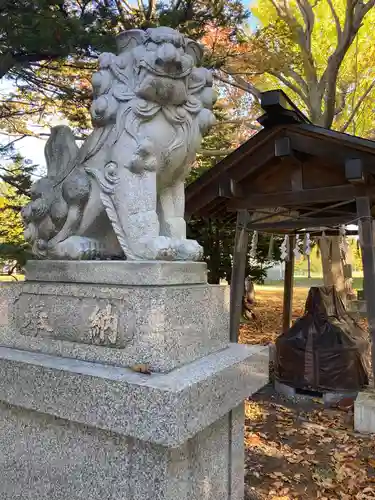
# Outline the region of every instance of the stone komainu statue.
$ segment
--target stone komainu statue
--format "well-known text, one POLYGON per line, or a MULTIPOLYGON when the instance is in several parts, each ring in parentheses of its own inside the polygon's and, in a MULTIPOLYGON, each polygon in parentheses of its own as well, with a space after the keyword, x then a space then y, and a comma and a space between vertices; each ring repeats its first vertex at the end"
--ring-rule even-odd
POLYGON ((32 246, 33 254, 40 258, 65 259, 124 258, 131 260, 201 260, 202 250, 196 241, 186 239, 186 228, 184 218, 184 181, 194 160, 203 136, 214 122, 214 116, 211 110, 214 100, 211 73, 203 67, 198 67, 202 57, 202 46, 171 29, 161 27, 156 29, 126 31, 117 38, 118 55, 103 53, 99 59, 99 69, 92 78, 94 96, 91 111, 94 129, 81 148, 77 147, 72 131, 66 126, 53 127, 45 149, 48 175, 35 183, 31 191, 31 202, 23 209, 23 217, 26 225, 25 236, 32 246))

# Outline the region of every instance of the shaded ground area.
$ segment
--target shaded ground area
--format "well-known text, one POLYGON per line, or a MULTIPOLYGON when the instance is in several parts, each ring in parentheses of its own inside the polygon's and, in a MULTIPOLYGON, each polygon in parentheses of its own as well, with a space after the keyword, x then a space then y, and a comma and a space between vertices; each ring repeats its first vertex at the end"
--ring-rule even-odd
MULTIPOLYGON (((367 437, 353 432, 353 414, 351 402, 343 402, 340 408, 325 408, 319 400, 310 400, 289 401, 276 394, 270 384, 246 403, 246 500, 291 500, 297 499, 348 500, 375 499, 375 437, 367 437)), ((257 322, 241 326, 240 338, 243 343, 266 344, 274 341, 281 329, 282 301, 282 288, 261 287, 256 291, 257 305, 255 309, 258 317, 257 322)), ((297 319, 303 312, 308 289, 295 289, 293 317, 297 319)))
MULTIPOLYGON (((242 325, 240 329, 240 341, 244 343, 263 344, 267 344, 275 341, 276 337, 280 334, 282 322, 283 296, 283 288, 274 286, 265 286, 263 287, 256 287, 256 304, 254 311, 257 317, 257 320, 242 325)), ((303 314, 306 299, 308 292, 308 288, 295 288, 293 302, 293 319, 297 318, 303 314)))
MULTIPOLYGON (((294 286, 299 287, 305 287, 303 288, 314 286, 323 286, 323 278, 314 276, 310 278, 298 276, 294 275, 294 286)), ((357 276, 353 276, 353 289, 363 289, 363 277, 357 276)), ((267 285, 279 287, 283 287, 283 280, 267 280, 267 285)))
POLYGON ((357 499, 375 499, 375 439, 358 435, 353 432, 353 415, 351 410, 345 411, 325 408, 319 403, 312 401, 304 403, 300 402, 288 402, 275 395, 271 387, 267 387, 247 403, 246 412, 246 500, 265 499, 281 500, 302 499, 342 500, 357 499))

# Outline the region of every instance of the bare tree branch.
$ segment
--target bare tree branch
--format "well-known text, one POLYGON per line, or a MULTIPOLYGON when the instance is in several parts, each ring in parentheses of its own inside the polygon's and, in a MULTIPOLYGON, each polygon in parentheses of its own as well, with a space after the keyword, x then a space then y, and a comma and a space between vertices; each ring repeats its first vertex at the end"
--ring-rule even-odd
POLYGON ((123 26, 127 25, 126 24, 126 16, 124 7, 121 4, 121 0, 115 0, 115 2, 119 16, 120 16, 123 26))
POLYGON ((151 21, 154 16, 156 8, 156 0, 149 0, 149 3, 147 11, 146 18, 149 21, 151 21))
POLYGON ((304 20, 305 26, 304 34, 305 40, 304 44, 307 53, 311 53, 311 39, 315 20, 315 16, 311 5, 309 0, 297 0, 298 6, 304 20))
POLYGON ((235 151, 235 148, 232 149, 218 150, 202 149, 198 151, 198 154, 202 156, 209 157, 209 156, 214 157, 224 157, 230 154, 234 151, 235 151))
MULTIPOLYGON (((238 75, 233 76, 231 80, 221 75, 217 72, 214 72, 213 76, 218 80, 229 85, 237 88, 246 92, 250 94, 258 101, 260 100, 260 91, 256 87, 245 80, 238 77, 238 75)), ((228 72, 230 75, 229 71, 228 72)))
POLYGON ((284 13, 276 1, 277 0, 271 0, 271 2, 275 9, 277 13, 280 18, 284 18, 285 14, 284 13))
POLYGON ((338 97, 338 101, 339 101, 335 108, 335 117, 336 117, 344 111, 346 104, 348 91, 347 87, 346 89, 342 88, 338 97))
POLYGON ((265 73, 262 71, 252 72, 240 71, 236 72, 234 71, 229 72, 224 69, 225 68, 220 68, 220 72, 221 71, 225 73, 232 77, 237 75, 242 76, 257 76, 262 75, 265 73))
POLYGON ((363 20, 367 13, 375 4, 375 0, 368 0, 366 4, 359 0, 346 0, 346 10, 344 26, 342 31, 342 35, 338 41, 336 48, 333 54, 329 57, 327 65, 319 83, 320 91, 323 95, 325 92, 325 103, 326 107, 324 121, 323 125, 327 128, 331 126, 335 115, 336 99, 336 83, 340 67, 347 52, 359 30, 363 20))
POLYGON ((253 123, 254 119, 249 118, 247 119, 240 119, 224 120, 218 121, 211 127, 219 127, 223 125, 231 124, 236 125, 246 125, 246 127, 252 130, 258 131, 262 129, 262 127, 253 123))
POLYGON ((276 0, 271 0, 280 18, 284 20, 296 36, 297 42, 301 50, 302 60, 303 60, 304 72, 306 76, 306 83, 309 85, 315 85, 318 79, 317 72, 311 48, 311 41, 315 20, 313 9, 313 7, 308 0, 297 0, 297 4, 302 16, 304 23, 304 27, 301 25, 293 14, 289 5, 286 1, 283 2, 283 6, 282 10, 276 0))
POLYGON ((303 101, 307 106, 309 106, 309 102, 307 97, 303 92, 301 89, 285 78, 282 74, 271 71, 267 71, 270 75, 275 77, 291 90, 297 94, 303 101))
MULTIPOLYGON (((352 93, 352 109, 354 109, 355 105, 356 95, 358 87, 358 58, 359 42, 359 38, 357 34, 356 40, 355 59, 355 75, 354 90, 352 93)), ((354 118, 352 122, 353 126, 352 128, 352 132, 355 136, 356 132, 356 124, 354 118)))
POLYGON ((340 130, 341 132, 345 132, 355 117, 359 109, 367 97, 370 93, 375 87, 375 80, 373 80, 366 90, 358 100, 356 104, 346 122, 340 130))
POLYGON ((363 3, 363 1, 359 0, 352 0, 354 4, 355 9, 354 18, 354 25, 357 30, 359 29, 364 18, 371 8, 375 6, 375 0, 368 0, 367 3, 363 3))
POLYGON ((327 0, 327 2, 329 6, 333 17, 335 22, 336 27, 337 37, 338 41, 340 41, 342 36, 342 31, 340 21, 336 11, 332 2, 332 0, 327 0))
POLYGON ((137 0, 138 6, 138 10, 144 14, 142 15, 146 15, 146 10, 142 0, 137 0))
POLYGON ((115 0, 116 7, 122 22, 124 28, 127 24, 127 16, 126 12, 131 13, 133 13, 136 9, 129 4, 126 0, 115 0))
POLYGON ((122 2, 127 10, 129 11, 127 12, 133 13, 136 9, 126 0, 122 0, 122 2))
POLYGON ((283 71, 286 75, 293 79, 303 90, 305 93, 306 96, 308 91, 308 86, 305 80, 301 75, 291 68, 285 68, 283 71))
POLYGON ((19 137, 18 137, 11 141, 6 144, 5 147, 11 147, 17 142, 23 139, 28 135, 24 134, 19 137))

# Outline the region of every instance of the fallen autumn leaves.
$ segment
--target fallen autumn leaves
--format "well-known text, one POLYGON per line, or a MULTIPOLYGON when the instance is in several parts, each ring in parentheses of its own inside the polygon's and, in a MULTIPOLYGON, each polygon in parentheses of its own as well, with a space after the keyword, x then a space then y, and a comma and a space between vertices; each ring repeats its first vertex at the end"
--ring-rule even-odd
MULTIPOLYGON (((324 408, 318 401, 310 400, 296 402, 286 401, 276 394, 271 386, 268 386, 246 403, 246 433, 245 437, 246 455, 246 500, 304 500, 310 499, 333 500, 368 500, 375 499, 375 438, 357 435, 353 431, 353 417, 350 405, 342 410, 324 408)), ((253 323, 241 327, 241 342, 265 344, 274 341, 281 328, 282 290, 259 289, 257 293, 257 302, 256 313, 262 324, 253 323)), ((294 317, 298 317, 303 311, 307 290, 297 290, 294 303, 294 317)))
POLYGON ((274 500, 311 499, 315 498, 323 500, 375 499, 375 439, 356 435, 352 430, 351 414, 324 408, 312 401, 306 402, 285 402, 273 392, 272 388, 268 387, 246 404, 246 473, 247 499, 269 499, 274 500))

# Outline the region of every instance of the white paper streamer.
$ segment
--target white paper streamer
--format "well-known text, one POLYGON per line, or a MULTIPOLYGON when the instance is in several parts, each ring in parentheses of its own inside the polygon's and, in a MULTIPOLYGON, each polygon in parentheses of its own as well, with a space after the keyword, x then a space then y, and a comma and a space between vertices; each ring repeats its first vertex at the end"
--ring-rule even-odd
POLYGON ((298 260, 300 260, 302 257, 302 255, 299 248, 300 242, 299 235, 296 235, 295 240, 295 246, 293 251, 295 259, 298 260))
POLYGON ((348 239, 347 241, 346 234, 346 229, 345 225, 341 225, 339 230, 340 236, 340 241, 339 246, 340 244, 340 249, 345 256, 347 255, 349 248, 348 239))
POLYGON ((311 253, 311 244, 310 233, 305 233, 303 248, 303 251, 306 256, 309 256, 311 253))
POLYGON ((258 233, 259 232, 255 231, 253 233, 251 245, 250 252, 250 257, 255 259, 256 255, 258 240, 258 233))
POLYGON ((285 235, 283 242, 281 245, 281 259, 285 261, 289 261, 289 254, 290 256, 289 249, 289 235, 285 235))

